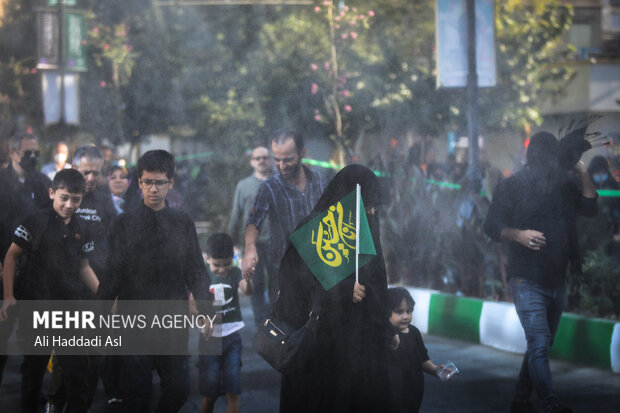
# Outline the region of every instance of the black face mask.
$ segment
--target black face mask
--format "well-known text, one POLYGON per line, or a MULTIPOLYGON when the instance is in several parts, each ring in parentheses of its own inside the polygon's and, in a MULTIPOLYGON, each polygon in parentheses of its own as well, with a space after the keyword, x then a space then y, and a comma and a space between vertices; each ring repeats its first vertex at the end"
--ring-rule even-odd
POLYGON ((32 151, 28 150, 24 152, 24 153, 19 164, 22 169, 27 172, 35 171, 37 165, 39 153, 41 152, 37 151, 32 151))

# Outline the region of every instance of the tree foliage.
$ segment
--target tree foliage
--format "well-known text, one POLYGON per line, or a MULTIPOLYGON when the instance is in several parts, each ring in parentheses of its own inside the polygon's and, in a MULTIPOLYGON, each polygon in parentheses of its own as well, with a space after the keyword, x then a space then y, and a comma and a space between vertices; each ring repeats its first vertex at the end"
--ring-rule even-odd
MULTIPOLYGON (((424 137, 440 137, 446 130, 465 129, 465 97, 462 89, 435 89, 434 0, 361 0, 339 9, 337 1, 319 1, 313 6, 187 6, 161 7, 156 0, 84 0, 93 18, 88 42, 90 62, 88 72, 82 76, 82 130, 117 141, 137 142, 148 133, 172 133, 180 127, 195 131, 195 137, 216 147, 231 144, 246 148, 277 127, 288 124, 305 131, 307 135, 331 140, 352 158, 362 156, 365 141, 386 143, 390 137, 411 133, 424 137)), ((573 50, 562 42, 562 35, 571 24, 571 10, 558 0, 527 2, 512 0, 496 3, 498 86, 480 90, 481 133, 495 128, 520 128, 527 123, 540 123, 539 104, 560 95, 572 73, 561 64, 573 50)), ((7 7, 0 40, 3 106, 14 116, 19 113, 41 122, 39 78, 32 70, 36 61, 34 2, 10 0, 7 7)))

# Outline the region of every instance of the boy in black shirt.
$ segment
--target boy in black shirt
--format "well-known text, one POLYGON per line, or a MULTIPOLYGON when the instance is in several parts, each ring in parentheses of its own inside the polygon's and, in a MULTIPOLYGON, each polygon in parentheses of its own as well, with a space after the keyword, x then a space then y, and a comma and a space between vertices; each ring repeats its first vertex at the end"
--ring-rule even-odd
MULTIPOLYGON (((89 265, 87 255, 92 249, 92 243, 83 235, 78 220, 74 215, 82 200, 85 188, 85 181, 81 174, 75 170, 65 169, 56 175, 49 190, 49 195, 54 207, 40 210, 26 217, 22 223, 15 229, 11 244, 5 257, 3 277, 4 299, 0 312, 0 321, 6 320, 8 308, 16 304, 16 296, 21 300, 69 300, 84 299, 96 292, 98 285, 98 279, 89 265), (20 274, 16 281, 15 273, 21 256, 26 256, 26 263, 18 269, 20 274)), ((25 355, 22 367, 21 400, 23 412, 36 411, 42 381, 49 356, 25 355)), ((69 407, 79 411, 87 411, 81 394, 85 389, 73 385, 67 387, 67 400, 69 407)), ((75 376, 86 374, 82 367, 77 371, 70 368, 64 370, 63 379, 70 380, 74 383, 82 380, 72 380, 75 376)))
MULTIPOLYGON (((194 222, 186 213, 167 207, 166 197, 174 184, 174 159, 171 154, 163 150, 153 150, 145 153, 138 161, 137 167, 140 186, 144 200, 139 207, 121 214, 114 220, 110 235, 110 249, 106 267, 106 275, 102 280, 98 295, 101 299, 110 300, 119 299, 119 311, 123 300, 188 300, 188 290, 198 300, 212 299, 209 290, 210 283, 197 239, 194 222)), ((155 411, 169 413, 177 412, 184 404, 189 394, 190 381, 188 356, 184 355, 170 355, 142 356, 122 356, 122 363, 119 386, 125 411, 149 411, 152 388, 152 370, 156 368, 161 379, 161 398, 155 411)))

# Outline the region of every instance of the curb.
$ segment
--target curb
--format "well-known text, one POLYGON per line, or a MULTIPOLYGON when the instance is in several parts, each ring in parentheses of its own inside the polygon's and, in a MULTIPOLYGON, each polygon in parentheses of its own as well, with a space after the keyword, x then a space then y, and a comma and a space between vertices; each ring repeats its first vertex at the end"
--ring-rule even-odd
MULTIPOLYGON (((475 343, 514 353, 524 354, 527 346, 525 335, 520 323, 513 304, 506 302, 489 302, 477 299, 446 294, 433 290, 409 287, 404 287, 410 292, 416 303, 412 322, 422 333, 443 336, 475 343)), ((563 313, 556 337, 550 353, 551 357, 575 362, 620 373, 620 322, 602 319, 588 318, 570 313, 563 313)))

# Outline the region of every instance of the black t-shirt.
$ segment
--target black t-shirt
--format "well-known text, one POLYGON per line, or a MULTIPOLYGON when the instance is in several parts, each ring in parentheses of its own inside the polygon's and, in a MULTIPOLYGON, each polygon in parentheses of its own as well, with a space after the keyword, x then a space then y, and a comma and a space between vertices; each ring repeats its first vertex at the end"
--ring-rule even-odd
POLYGON ((577 214, 592 216, 596 214, 596 198, 584 198, 577 186, 567 179, 554 190, 547 193, 537 190, 537 175, 525 168, 499 184, 490 207, 485 224, 485 231, 492 239, 499 240, 502 229, 511 228, 522 230, 531 229, 543 232, 547 243, 541 250, 532 250, 512 241, 509 245, 508 264, 507 268, 508 276, 524 278, 546 286, 558 286, 563 283, 569 261, 572 254, 577 254, 576 219, 577 214))
POLYGON ((108 240, 109 232, 112 222, 117 213, 109 193, 103 188, 98 187, 93 191, 85 194, 80 207, 74 214, 79 217, 82 228, 87 232, 94 243, 94 250, 89 258, 90 264, 98 278, 104 277, 105 263, 108 254, 109 248, 108 240))
POLYGON ((409 332, 405 333, 399 332, 400 343, 398 348, 391 353, 390 362, 390 401, 391 405, 390 412, 405 412, 410 413, 418 411, 422 402, 424 390, 424 381, 422 364, 429 360, 428 353, 423 341, 420 331, 414 325, 409 325, 409 332))
POLYGON ((52 300, 87 299, 92 295, 80 277, 80 262, 93 250, 93 242, 84 235, 80 227, 79 220, 74 216, 67 225, 51 207, 36 212, 25 218, 21 224, 17 226, 13 233, 12 242, 23 248, 23 253, 20 259, 20 272, 16 279, 16 295, 18 299, 44 300, 52 300))
POLYGON ((12 235, 14 229, 27 215, 43 208, 47 208, 51 206, 51 202, 48 191, 51 186, 51 182, 47 176, 39 172, 35 171, 28 173, 23 183, 19 181, 16 173, 11 166, 0 170, 0 262, 4 262, 4 257, 11 243, 12 235))

